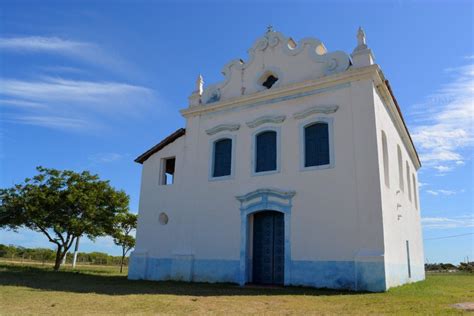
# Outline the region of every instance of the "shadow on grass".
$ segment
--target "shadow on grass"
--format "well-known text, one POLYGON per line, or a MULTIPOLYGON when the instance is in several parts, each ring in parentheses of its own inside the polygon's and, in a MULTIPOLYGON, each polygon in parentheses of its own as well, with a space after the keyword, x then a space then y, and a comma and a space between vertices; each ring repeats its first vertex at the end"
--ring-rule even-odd
POLYGON ((72 271, 62 271, 56 272, 49 269, 27 266, 5 265, 0 264, 0 286, 19 286, 48 291, 60 291, 76 293, 93 293, 109 295, 154 294, 196 296, 219 296, 292 295, 327 296, 332 295, 344 295, 361 294, 360 292, 342 291, 326 289, 318 289, 302 287, 262 287, 252 286, 240 287, 234 284, 228 284, 193 283, 169 281, 132 281, 127 279, 125 275, 90 274, 92 272, 72 271))

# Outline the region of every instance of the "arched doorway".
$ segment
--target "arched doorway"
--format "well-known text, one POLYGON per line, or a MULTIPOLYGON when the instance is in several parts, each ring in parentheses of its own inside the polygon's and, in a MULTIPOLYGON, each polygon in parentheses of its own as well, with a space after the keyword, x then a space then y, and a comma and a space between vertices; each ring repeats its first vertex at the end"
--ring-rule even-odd
POLYGON ((285 257, 285 235, 284 214, 280 212, 266 210, 253 214, 252 270, 252 282, 259 284, 271 284, 284 285, 285 257))

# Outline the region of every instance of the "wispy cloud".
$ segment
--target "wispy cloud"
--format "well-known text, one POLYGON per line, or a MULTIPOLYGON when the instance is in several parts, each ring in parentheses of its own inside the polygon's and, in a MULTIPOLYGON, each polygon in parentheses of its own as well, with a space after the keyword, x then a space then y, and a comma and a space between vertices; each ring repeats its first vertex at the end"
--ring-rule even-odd
MULTIPOLYGON (((110 80, 109 81, 79 80, 61 77, 47 76, 36 76, 36 79, 0 78, 0 105, 2 112, 2 121, 11 123, 24 124, 67 130, 88 130, 105 125, 105 121, 112 118, 133 118, 145 114, 150 105, 156 103, 156 96, 153 90, 143 86, 110 80)), ((31 36, 24 37, 0 37, 0 50, 4 53, 24 54, 29 53, 43 53, 67 56, 84 61, 88 64, 97 64, 114 69, 120 69, 127 72, 127 77, 133 71, 132 67, 115 55, 105 51, 102 47, 90 42, 72 40, 59 37, 31 36)), ((49 73, 59 73, 65 75, 81 75, 88 74, 84 67, 76 64, 66 64, 62 63, 55 65, 43 65, 35 63, 36 72, 40 69, 49 73)))
POLYGON ((105 104, 109 104, 112 102, 103 102, 114 98, 114 104, 120 103, 123 107, 125 105, 134 106, 128 103, 137 97, 141 98, 150 98, 153 94, 151 90, 147 88, 139 86, 122 83, 112 82, 100 82, 88 81, 70 80, 59 78, 45 77, 37 81, 29 81, 10 79, 6 79, 0 80, 0 86, 2 86, 1 94, 13 97, 17 97, 25 99, 53 102, 69 102, 82 103, 86 106, 90 101, 91 106, 96 107, 96 103, 105 104))
POLYGON ((6 121, 52 128, 80 130, 82 128, 89 128, 94 125, 100 125, 100 121, 106 118, 138 117, 146 112, 155 99, 154 91, 145 87, 124 83, 71 80, 59 78, 44 77, 34 81, 11 79, 0 79, 0 95, 5 98, 0 103, 21 108, 22 112, 4 115, 6 121))
POLYGON ((123 154, 110 152, 111 153, 99 153, 91 155, 88 158, 91 162, 96 163, 110 163, 121 159, 125 156, 123 154))
MULTIPOLYGON (((87 62, 89 64, 94 64, 119 72, 126 71, 130 77, 131 72, 135 73, 136 69, 131 65, 115 54, 108 52, 98 45, 91 42, 72 40, 53 36, 49 37, 45 36, 26 36, 24 37, 4 37, 0 38, 0 50, 4 53, 17 53, 26 54, 37 53, 60 55, 87 62)), ((67 67, 70 71, 73 67, 67 67)))
POLYGON ((457 191, 453 190, 437 189, 439 190, 426 190, 426 193, 436 196, 441 195, 446 196, 450 196, 465 192, 465 190, 461 190, 457 191))
POLYGON ((428 229, 442 229, 461 228, 465 228, 474 227, 474 216, 470 215, 462 216, 450 218, 446 217, 426 217, 421 219, 423 228, 428 229))
MULTIPOLYGON (((29 108, 44 108, 45 106, 46 105, 40 103, 16 99, 0 99, 0 107, 10 107, 29 108)), ((1 91, 0 89, 0 93, 1 95, 1 91)))
POLYGON ((0 38, 0 48, 4 50, 8 50, 24 52, 49 52, 75 54, 80 54, 81 50, 96 49, 96 47, 90 43, 63 39, 56 37, 29 36, 27 37, 18 37, 0 38))
POLYGON ((3 121, 14 123, 44 127, 65 130, 74 130, 79 131, 88 128, 93 128, 94 123, 90 121, 82 119, 78 119, 65 117, 53 116, 42 115, 32 116, 34 115, 24 116, 10 116, 3 121))
POLYGON ((425 166, 434 168, 440 173, 446 173, 453 170, 456 166, 463 165, 466 158, 463 150, 472 148, 474 140, 474 63, 461 67, 447 70, 454 77, 453 81, 445 85, 435 93, 427 98, 425 103, 417 105, 414 115, 417 125, 414 130, 413 138, 420 150, 421 159, 425 166))

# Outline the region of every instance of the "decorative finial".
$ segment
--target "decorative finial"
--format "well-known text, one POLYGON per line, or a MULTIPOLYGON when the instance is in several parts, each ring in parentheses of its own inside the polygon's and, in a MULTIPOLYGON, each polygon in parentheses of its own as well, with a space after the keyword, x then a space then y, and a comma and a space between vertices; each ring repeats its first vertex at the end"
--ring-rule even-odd
POLYGON ((362 27, 359 27, 357 33, 357 47, 353 51, 351 55, 352 57, 352 67, 358 68, 359 67, 363 67, 372 65, 375 63, 373 54, 371 50, 367 46, 365 33, 362 27))
POLYGON ((267 28, 267 33, 273 32, 274 30, 273 31, 273 26, 272 25, 268 25, 267 28))
POLYGON ((201 95, 202 95, 203 90, 204 82, 203 78, 201 74, 200 73, 196 81, 196 89, 195 91, 201 95))
POLYGON ((367 47, 366 42, 366 38, 364 30, 359 25, 359 28, 357 34, 358 47, 361 48, 365 48, 367 47))

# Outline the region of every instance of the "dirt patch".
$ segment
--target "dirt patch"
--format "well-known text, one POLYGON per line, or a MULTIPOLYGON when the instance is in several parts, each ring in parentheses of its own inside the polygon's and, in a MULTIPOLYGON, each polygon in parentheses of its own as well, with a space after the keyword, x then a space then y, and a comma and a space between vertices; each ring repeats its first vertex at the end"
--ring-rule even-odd
POLYGON ((464 303, 459 303, 452 305, 452 307, 466 311, 473 311, 474 313, 474 302, 462 302, 464 303))

